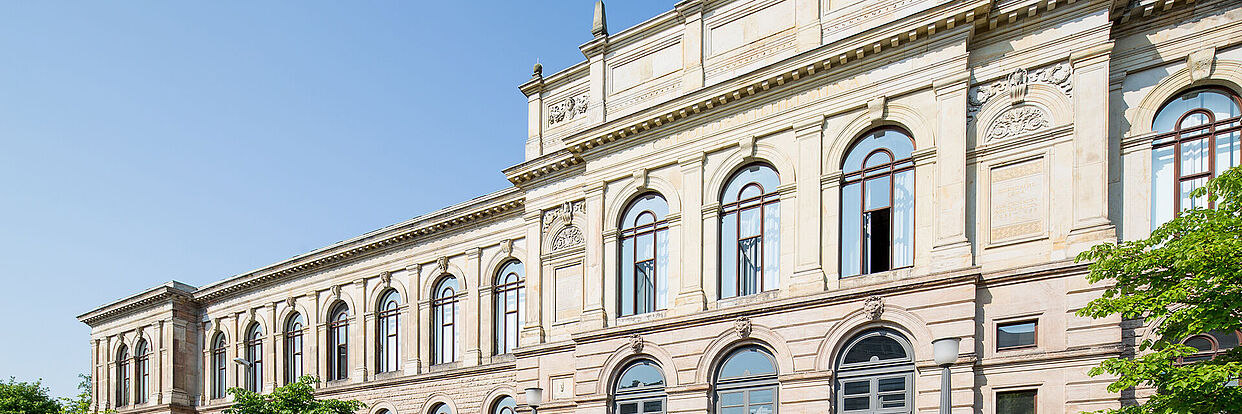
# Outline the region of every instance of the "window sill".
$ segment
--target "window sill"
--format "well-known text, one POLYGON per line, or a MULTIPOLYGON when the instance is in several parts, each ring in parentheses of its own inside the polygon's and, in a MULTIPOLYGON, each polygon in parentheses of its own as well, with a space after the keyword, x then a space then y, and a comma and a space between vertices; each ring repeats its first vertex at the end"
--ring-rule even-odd
POLYGON ((914 266, 909 266, 891 270, 845 277, 840 278, 840 287, 845 288, 862 286, 903 279, 910 277, 913 273, 914 266))
POLYGON ((381 380, 395 378, 405 375, 401 368, 397 368, 396 370, 376 373, 373 378, 377 380, 381 380))
POLYGON ((341 379, 331 380, 324 382, 324 387, 334 387, 341 386, 349 384, 349 378, 344 378, 346 379, 341 379))
POLYGON ((716 308, 720 309, 746 305, 763 302, 767 302, 779 298, 780 292, 779 288, 754 294, 720 299, 716 301, 716 308))
POLYGON ((461 361, 455 361, 453 362, 448 362, 444 363, 434 364, 428 367, 428 372, 437 372, 453 370, 461 367, 461 361))
POLYGON ((666 316, 667 310, 662 310, 664 309, 640 314, 623 316, 617 318, 615 323, 619 326, 636 324, 650 321, 652 320, 664 318, 666 316))

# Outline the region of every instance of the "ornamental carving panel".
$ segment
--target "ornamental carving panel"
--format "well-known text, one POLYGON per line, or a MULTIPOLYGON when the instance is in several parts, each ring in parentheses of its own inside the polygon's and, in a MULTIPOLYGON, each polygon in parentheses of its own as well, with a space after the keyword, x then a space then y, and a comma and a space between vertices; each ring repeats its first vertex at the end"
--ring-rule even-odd
POLYGON ((1051 125, 1044 111, 1037 107, 1027 105, 1013 108, 1006 111, 995 119, 986 129, 986 140, 990 141, 1013 137, 1047 128, 1051 125))
POLYGON ((968 96, 968 117, 973 117, 983 105, 994 100, 999 96, 1008 95, 1012 104, 1024 101, 1029 84, 1042 84, 1054 86, 1061 90, 1067 97, 1072 97, 1072 66, 1066 62, 1057 64, 1032 70, 1016 69, 1003 79, 997 81, 972 88, 968 96))
POLYGON ((549 107, 548 126, 551 127, 559 123, 566 122, 586 113, 588 109, 589 102, 587 93, 584 93, 577 96, 571 97, 549 107))
POLYGON ((577 226, 569 225, 560 230, 553 239, 551 245, 551 250, 556 251, 571 247, 579 246, 585 243, 584 237, 581 231, 577 226))

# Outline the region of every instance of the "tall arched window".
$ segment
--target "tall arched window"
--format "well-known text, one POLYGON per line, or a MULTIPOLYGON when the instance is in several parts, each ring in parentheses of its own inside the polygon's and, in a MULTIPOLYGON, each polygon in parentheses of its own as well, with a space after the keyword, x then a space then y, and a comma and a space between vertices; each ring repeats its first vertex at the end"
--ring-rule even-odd
POLYGON ((1181 344, 1195 348, 1197 352, 1179 359, 1179 363, 1190 363, 1212 359, 1238 346, 1242 339, 1242 332, 1223 332, 1215 331, 1207 334, 1201 334, 1192 336, 1181 342, 1181 344))
POLYGON ((860 138, 848 152, 844 161, 841 196, 841 277, 847 277, 873 273, 911 266, 913 261, 914 175, 912 153, 914 148, 913 141, 907 133, 893 128, 882 128, 874 131, 860 138))
POLYGON ((377 351, 378 361, 377 372, 391 372, 400 368, 399 328, 398 317, 400 305, 400 296, 397 291, 390 289, 380 298, 377 319, 377 351))
POLYGON ((252 323, 246 334, 245 344, 245 360, 249 362, 249 365, 245 366, 245 381, 244 385, 246 390, 254 392, 258 392, 262 389, 263 367, 263 331, 261 326, 257 323, 252 323))
POLYGON ((349 308, 343 303, 338 303, 329 314, 328 333, 328 380, 342 380, 348 378, 348 357, 349 353, 348 346, 349 308))
POLYGON ((304 373, 303 356, 303 337, 306 325, 303 316, 299 313, 295 312, 286 319, 285 328, 284 360, 285 366, 284 380, 286 384, 297 381, 304 373))
POLYGON ((1239 144, 1241 106, 1237 94, 1218 88, 1204 88, 1189 91, 1169 101, 1156 114, 1152 128, 1157 134, 1153 140, 1152 223, 1153 229, 1170 220, 1184 210, 1199 207, 1210 207, 1207 198, 1191 198, 1189 192, 1205 184, 1207 180, 1239 163, 1242 153, 1239 144))
POLYGON ((432 352, 433 364, 439 364, 457 361, 459 307, 458 303, 459 297, 459 287, 457 279, 450 275, 446 275, 437 284, 434 291, 432 304, 433 322, 433 347, 432 352))
POLYGON ((661 368, 651 360, 640 360, 629 364, 618 378, 614 390, 614 414, 651 414, 664 413, 666 397, 665 388, 665 379, 661 368))
POLYGON ((131 387, 130 355, 127 346, 121 345, 117 352, 116 359, 116 406, 128 406, 131 387))
POLYGON ((494 403, 490 412, 492 414, 516 414, 516 402, 514 398, 510 396, 504 396, 494 403))
POLYGON ((779 288, 780 212, 778 188, 780 181, 776 171, 767 165, 757 164, 740 169, 729 181, 721 195, 721 223, 719 297, 724 298, 748 295, 779 288))
POLYGON ((494 287, 495 329, 495 354, 509 354, 517 347, 520 330, 523 322, 522 311, 524 307, 524 268, 522 262, 511 260, 502 266, 496 276, 494 287))
POLYGON ((212 377, 212 398, 218 399, 225 397, 227 386, 227 377, 226 340, 223 333, 217 333, 212 343, 211 359, 212 377))
POLYGON ((778 412, 778 385, 776 365, 771 353, 757 346, 749 345, 733 351, 726 357, 715 374, 714 388, 716 412, 721 414, 730 413, 762 413, 769 414, 778 412))
POLYGON ((653 193, 643 195, 634 200, 625 211, 620 226, 620 253, 619 308, 621 316, 640 314, 663 309, 667 306, 669 255, 668 242, 667 202, 662 196, 653 193))
POLYGON ((150 368, 150 349, 145 339, 140 339, 138 343, 135 347, 134 356, 134 375, 135 379, 134 400, 135 404, 143 404, 148 401, 150 368))
POLYGON ((892 329, 878 328, 861 333, 847 342, 836 363, 836 402, 839 413, 913 413, 913 381, 915 368, 910 345, 904 336, 892 329))

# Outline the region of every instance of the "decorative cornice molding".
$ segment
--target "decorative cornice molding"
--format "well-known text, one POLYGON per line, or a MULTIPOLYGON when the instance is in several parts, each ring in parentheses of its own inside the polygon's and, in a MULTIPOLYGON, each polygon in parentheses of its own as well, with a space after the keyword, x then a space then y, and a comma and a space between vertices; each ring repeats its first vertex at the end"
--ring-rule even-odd
POLYGON ((121 300, 114 302, 78 316, 78 320, 91 326, 113 319, 122 315, 132 313, 139 310, 175 301, 179 299, 192 302, 194 287, 178 282, 173 281, 121 300))

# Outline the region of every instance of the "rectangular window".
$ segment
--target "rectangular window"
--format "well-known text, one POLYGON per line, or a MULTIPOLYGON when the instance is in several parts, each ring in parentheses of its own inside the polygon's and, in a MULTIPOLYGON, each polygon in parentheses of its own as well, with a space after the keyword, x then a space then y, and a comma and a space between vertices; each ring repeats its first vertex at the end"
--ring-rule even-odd
POLYGON ((1033 390, 1023 390, 1021 391, 1014 391, 998 392, 996 395, 996 414, 1036 414, 1036 401, 1037 391, 1033 390))
POLYGON ((1037 325, 1037 321, 1033 320, 1003 323, 997 325, 997 349, 999 350, 1032 347, 1036 346, 1037 325))

